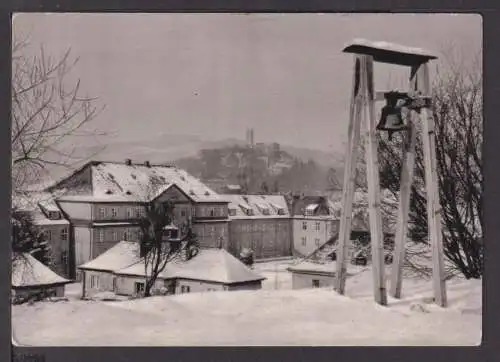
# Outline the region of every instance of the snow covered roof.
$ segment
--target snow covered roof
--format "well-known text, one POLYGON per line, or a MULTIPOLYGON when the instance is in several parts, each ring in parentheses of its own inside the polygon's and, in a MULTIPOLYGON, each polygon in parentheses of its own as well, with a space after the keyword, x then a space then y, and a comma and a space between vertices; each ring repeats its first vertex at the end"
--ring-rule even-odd
MULTIPOLYGON (((240 261, 223 249, 200 249, 198 255, 188 261, 176 260, 169 263, 165 269, 160 275, 161 278, 167 279, 180 278, 214 282, 228 284, 240 283, 263 280, 264 278, 250 269, 240 261)), ((130 275, 145 276, 144 262, 140 261, 133 265, 119 270, 115 270, 115 274, 120 275, 130 275)))
MULTIPOLYGON (((127 202, 142 202, 151 200, 159 196, 174 184, 195 202, 224 202, 217 193, 208 187, 199 180, 185 171, 169 165, 157 165, 131 164, 111 162, 90 161, 80 171, 86 167, 91 168, 89 183, 92 185, 91 190, 86 194, 63 196, 60 200, 88 201, 127 202)), ((64 187, 63 180, 51 188, 64 187)))
MULTIPOLYGON (((334 275, 336 271, 336 262, 332 261, 321 263, 316 263, 308 261, 304 261, 289 267, 288 268, 289 271, 294 272, 315 273, 330 274, 334 275)), ((357 265, 347 264, 347 270, 348 274, 352 274, 357 273, 366 269, 366 267, 357 265)))
POLYGON ((40 286, 45 286, 57 284, 64 284, 72 282, 58 275, 31 255, 27 253, 23 253, 18 255, 13 261, 12 266, 11 284, 13 288, 33 287, 40 286))
POLYGON ((70 225, 69 221, 63 218, 57 219, 49 219, 45 214, 40 211, 36 211, 38 212, 30 212, 31 219, 33 224, 36 225, 40 226, 49 225, 70 225))
POLYGON ((388 63, 403 65, 415 65, 427 62, 432 59, 436 59, 437 57, 428 51, 421 48, 411 47, 405 46, 384 41, 371 41, 359 38, 354 40, 344 48, 344 52, 370 55, 374 57, 374 61, 388 63))
POLYGON ((68 225, 69 221, 65 220, 59 208, 54 200, 54 196, 50 193, 29 191, 30 192, 18 192, 12 195, 12 207, 17 212, 27 213, 31 218, 33 224, 41 226, 46 225, 68 225), (47 216, 47 214, 52 212, 58 212, 61 218, 59 219, 52 219, 47 216))
POLYGON ((315 211, 319 206, 319 204, 310 204, 306 207, 306 211, 315 211))
POLYGON ((229 201, 228 208, 236 211, 229 215, 230 219, 266 218, 289 218, 290 215, 285 197, 281 195, 239 195, 227 194, 220 196, 229 201), (244 209, 252 210, 251 216, 245 213, 244 209))
POLYGON ((96 258, 82 265, 78 266, 79 269, 86 269, 108 271, 114 271, 135 264, 139 259, 139 243, 131 241, 120 241, 120 242, 96 258))
POLYGON ((12 195, 12 207, 21 211, 31 211, 38 210, 40 206, 49 211, 60 211, 54 199, 54 195, 48 192, 31 191, 27 191, 23 192, 17 192, 12 195))

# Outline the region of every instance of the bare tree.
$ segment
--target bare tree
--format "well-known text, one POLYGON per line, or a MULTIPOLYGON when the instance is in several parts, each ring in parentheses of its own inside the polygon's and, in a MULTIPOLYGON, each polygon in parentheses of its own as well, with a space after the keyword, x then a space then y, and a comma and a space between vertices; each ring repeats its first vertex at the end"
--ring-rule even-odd
POLYGON ((46 172, 49 165, 69 166, 81 160, 75 153, 75 148, 68 146, 70 137, 91 136, 99 135, 98 131, 86 129, 88 125, 100 112, 104 108, 97 105, 97 99, 82 95, 81 85, 79 79, 72 81, 70 73, 79 59, 72 58, 69 48, 60 59, 56 59, 46 53, 43 47, 32 55, 28 55, 32 52, 26 40, 14 39, 12 50, 12 117, 11 141, 12 151, 12 183, 13 191, 21 189, 29 183, 40 180, 40 176, 46 172))
POLYGON ((196 256, 199 250, 197 238, 193 231, 191 223, 188 221, 178 225, 174 233, 171 233, 168 228, 174 224, 175 220, 174 214, 175 204, 169 201, 160 203, 155 200, 153 195, 158 195, 157 191, 163 186, 161 180, 150 177, 150 184, 147 188, 144 217, 139 221, 140 231, 140 256, 144 262, 146 283, 145 284, 144 297, 148 297, 152 295, 153 288, 159 276, 166 268, 169 263, 177 259, 186 261, 196 256))
MULTIPOLYGON (((483 220, 482 195, 483 191, 482 162, 483 121, 482 114, 482 73, 479 64, 474 64, 469 68, 452 59, 448 64, 446 72, 438 72, 433 89, 433 115, 436 126, 436 154, 438 170, 440 200, 442 208, 443 238, 445 255, 454 268, 468 278, 480 278, 482 274, 483 260, 483 247, 482 238, 483 220)), ((413 241, 427 243, 427 216, 425 186, 425 174, 423 152, 420 139, 417 139, 415 174, 416 179, 413 185, 410 206, 410 237, 413 241)), ((380 135, 379 142, 382 186, 397 194, 400 183, 402 137, 397 137, 391 142, 380 135)))

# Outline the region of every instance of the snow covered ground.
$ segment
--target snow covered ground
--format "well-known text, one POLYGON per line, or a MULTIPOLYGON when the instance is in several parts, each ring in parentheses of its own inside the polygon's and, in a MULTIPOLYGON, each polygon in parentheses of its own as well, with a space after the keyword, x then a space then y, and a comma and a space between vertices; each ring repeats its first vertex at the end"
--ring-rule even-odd
POLYGON ((32 305, 12 306, 13 326, 18 342, 24 345, 49 346, 162 346, 166 345, 189 346, 240 346, 263 345, 316 346, 355 345, 478 345, 481 337, 481 281, 456 279, 447 283, 449 308, 442 309, 432 304, 432 282, 416 279, 405 279, 403 286, 403 300, 389 299, 389 307, 377 306, 373 301, 371 272, 367 270, 347 280, 346 296, 341 296, 329 289, 291 290, 291 276, 286 270, 289 262, 257 263, 254 268, 268 278, 260 291, 216 292, 198 293, 115 302, 78 301, 80 286, 76 284, 67 287, 68 301, 36 303, 32 305))

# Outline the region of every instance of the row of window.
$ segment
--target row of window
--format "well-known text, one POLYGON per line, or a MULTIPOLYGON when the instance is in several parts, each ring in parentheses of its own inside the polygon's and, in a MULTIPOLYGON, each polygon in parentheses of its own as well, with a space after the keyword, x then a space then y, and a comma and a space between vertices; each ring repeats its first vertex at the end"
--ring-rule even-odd
MULTIPOLYGON (((59 234, 60 240, 64 241, 68 240, 68 228, 64 227, 66 228, 61 229, 59 234)), ((44 230, 43 234, 46 241, 53 241, 54 239, 53 240, 54 234, 53 236, 52 230, 44 230)))
MULTIPOLYGON (((198 214, 202 217, 221 217, 226 216, 225 212, 225 208, 221 207, 212 207, 210 208, 200 208, 198 214)), ((98 214, 100 219, 114 219, 118 218, 118 207, 100 207, 98 214)), ((145 211, 144 207, 127 207, 125 211, 125 218, 128 219, 141 218, 145 216, 145 211)), ((187 208, 181 208, 180 213, 181 217, 186 217, 189 212, 187 208)), ((195 217, 197 214, 196 208, 192 207, 191 210, 191 216, 195 217)))
MULTIPOLYGON (((302 238, 301 236, 301 242, 302 246, 307 246, 307 237, 303 236, 302 238)), ((314 238, 314 244, 319 247, 321 242, 321 239, 317 238, 314 238)))
POLYGON ((260 231, 286 231, 287 229, 287 225, 283 224, 275 224, 259 223, 256 223, 252 224, 243 224, 239 225, 237 224, 234 226, 237 231, 245 232, 260 231))
POLYGON ((210 226, 201 227, 197 229, 198 236, 202 237, 205 236, 213 236, 218 234, 220 235, 224 235, 225 231, 225 230, 224 226, 219 226, 218 228, 215 226, 210 225, 210 226))
MULTIPOLYGON (((118 218, 118 208, 116 207, 100 207, 99 210, 99 218, 102 219, 109 219, 109 218, 113 219, 118 218)), ((125 218, 128 219, 139 218, 143 218, 145 215, 145 211, 144 207, 127 207, 126 210, 125 218)))
POLYGON ((199 208, 197 214, 192 216, 207 217, 224 217, 226 216, 225 209, 224 207, 202 207, 204 208, 199 208))
MULTIPOLYGON (((316 221, 313 225, 313 230, 317 231, 321 231, 321 222, 316 221)), ((308 223, 307 221, 303 221, 302 224, 302 228, 303 230, 307 230, 308 228, 308 223)), ((331 228, 333 231, 333 221, 331 224, 331 228)))
MULTIPOLYGON (((119 230, 121 231, 115 230, 111 231, 110 241, 123 241, 121 240, 127 241, 131 240, 132 241, 137 241, 141 239, 142 234, 141 230, 138 229, 134 230, 126 229, 124 230, 119 230)), ((106 238, 104 229, 99 229, 98 232, 98 241, 101 242, 108 241, 106 238)))

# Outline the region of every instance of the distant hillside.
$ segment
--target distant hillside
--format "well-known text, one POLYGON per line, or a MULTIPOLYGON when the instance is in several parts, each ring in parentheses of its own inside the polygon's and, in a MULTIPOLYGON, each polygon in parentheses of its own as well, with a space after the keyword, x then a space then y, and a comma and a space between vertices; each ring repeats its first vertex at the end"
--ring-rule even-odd
MULTIPOLYGON (((306 190, 326 187, 329 167, 333 169, 338 179, 342 174, 342 159, 337 155, 321 151, 285 145, 281 146, 278 154, 272 154, 270 145, 261 145, 262 149, 256 147, 250 154, 243 141, 233 138, 217 140, 208 140, 201 136, 163 133, 151 138, 129 141, 115 141, 111 138, 103 145, 80 148, 78 153, 96 160, 117 161, 124 161, 127 157, 138 163, 148 160, 152 163, 161 163, 170 162, 174 163, 207 182, 244 183, 244 177, 252 191, 260 189, 263 182, 268 183, 268 187, 278 184, 280 189, 306 190), (254 180, 248 179, 253 172, 254 180), (251 163, 254 168, 248 168, 251 163), (305 173, 310 173, 306 178, 305 173)), ((67 168, 51 167, 49 179, 56 180, 71 172, 67 168)), ((73 168, 79 167, 84 161, 75 164, 73 168)))
MULTIPOLYGON (((288 192, 323 193, 333 187, 338 187, 338 176, 341 171, 338 166, 329 168, 317 162, 311 158, 306 161, 272 144, 261 144, 253 148, 245 146, 232 146, 201 150, 196 157, 186 157, 175 161, 176 165, 201 179, 217 191, 222 192, 225 185, 230 184, 237 184, 242 186, 245 192, 251 193, 266 192, 288 192)), ((314 154, 314 151, 304 150, 302 154, 314 154)))

